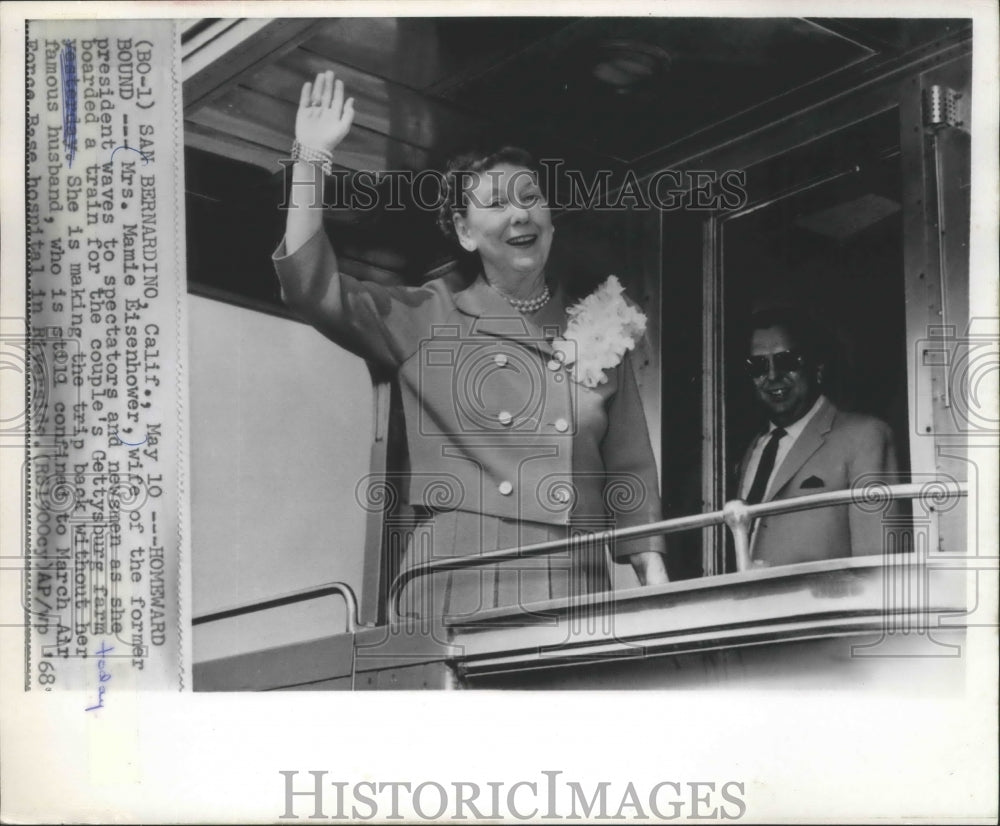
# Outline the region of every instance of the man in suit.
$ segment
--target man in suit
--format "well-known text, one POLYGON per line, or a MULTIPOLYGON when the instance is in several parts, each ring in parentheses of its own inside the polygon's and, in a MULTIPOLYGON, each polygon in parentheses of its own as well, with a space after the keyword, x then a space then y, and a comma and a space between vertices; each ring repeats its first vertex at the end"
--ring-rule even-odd
MULTIPOLYGON (((890 426, 874 417, 840 411, 822 392, 824 360, 811 326, 793 310, 770 310, 754 315, 746 368, 757 400, 767 415, 768 427, 751 442, 740 465, 738 496, 751 504, 843 489, 874 482, 881 476, 889 480, 898 468, 890 426)), ((776 565, 883 552, 883 511, 854 504, 772 516, 756 521, 751 539, 751 556, 756 564, 776 565)))

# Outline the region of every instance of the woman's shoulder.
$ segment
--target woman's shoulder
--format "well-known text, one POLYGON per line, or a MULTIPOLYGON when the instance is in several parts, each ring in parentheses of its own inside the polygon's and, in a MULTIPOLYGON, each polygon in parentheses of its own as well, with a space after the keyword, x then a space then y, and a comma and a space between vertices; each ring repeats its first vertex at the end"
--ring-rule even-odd
POLYGON ((432 271, 431 277, 427 278, 411 289, 434 295, 440 301, 453 304, 456 296, 465 291, 471 286, 471 281, 458 273, 450 271, 446 271, 441 274, 432 271))
POLYGON ((465 285, 455 283, 446 276, 433 278, 424 282, 415 290, 433 309, 433 314, 437 317, 449 314, 456 309, 456 297, 465 289, 465 285))

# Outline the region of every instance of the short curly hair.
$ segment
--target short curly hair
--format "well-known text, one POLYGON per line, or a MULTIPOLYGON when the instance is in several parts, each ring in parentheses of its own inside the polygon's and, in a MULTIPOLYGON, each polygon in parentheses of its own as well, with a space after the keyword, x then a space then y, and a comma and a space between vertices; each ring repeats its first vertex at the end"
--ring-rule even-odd
POLYGON ((442 177, 442 195, 437 217, 438 226, 444 235, 457 244, 458 240, 454 224, 454 215, 464 213, 468 205, 468 190, 472 177, 506 163, 514 166, 523 167, 537 174, 541 171, 535 159, 527 150, 514 146, 504 146, 491 152, 469 152, 455 157, 449 161, 442 177))

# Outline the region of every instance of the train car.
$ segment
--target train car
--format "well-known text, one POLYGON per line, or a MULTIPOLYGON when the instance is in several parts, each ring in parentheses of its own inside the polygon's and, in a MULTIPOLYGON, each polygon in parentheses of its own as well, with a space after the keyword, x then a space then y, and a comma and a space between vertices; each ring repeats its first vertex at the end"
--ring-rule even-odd
MULTIPOLYGON (((969 306, 973 23, 965 19, 731 18, 388 18, 192 19, 182 35, 189 300, 195 689, 203 691, 528 688, 854 687, 880 685, 903 694, 926 684, 960 686, 965 627, 979 622, 967 594, 977 566, 978 470, 969 446, 997 431, 975 389, 978 375, 995 368, 995 342, 969 306), (336 154, 324 222, 344 272, 363 280, 411 286, 458 274, 455 256, 416 197, 393 182, 443 168, 448 157, 471 146, 517 144, 549 162, 548 194, 559 239, 550 264, 554 276, 587 286, 616 273, 649 322, 636 356, 638 384, 660 477, 664 521, 629 530, 667 535, 669 583, 642 587, 627 565, 614 565, 613 589, 581 599, 540 602, 530 622, 502 607, 428 629, 406 621, 397 602, 402 586, 437 569, 400 570, 400 547, 409 512, 399 489, 408 467, 399 389, 390 377, 332 344, 285 309, 270 258, 283 233, 295 113, 303 81, 331 68, 357 100, 355 126, 336 154), (841 407, 878 417, 891 427, 901 471, 886 483, 748 506, 732 492, 733 469, 759 425, 741 365, 751 310, 763 296, 783 296, 816 308, 834 344, 826 387, 841 407), (760 568, 748 560, 748 532, 755 519, 849 502, 882 516, 884 552, 760 568)), ((550 554, 565 547, 510 548, 506 556, 550 554)))

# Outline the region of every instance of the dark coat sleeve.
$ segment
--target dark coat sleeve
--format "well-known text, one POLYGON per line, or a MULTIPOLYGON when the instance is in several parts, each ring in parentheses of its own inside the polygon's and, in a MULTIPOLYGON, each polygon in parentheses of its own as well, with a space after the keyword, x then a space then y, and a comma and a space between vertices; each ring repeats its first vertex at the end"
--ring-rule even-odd
MULTIPOLYGON (((627 527, 658 521, 662 518, 657 469, 636 379, 631 355, 627 354, 617 368, 618 389, 610 403, 608 411, 608 427, 600 447, 606 473, 605 502, 618 528, 627 527)), ((619 558, 647 551, 665 552, 664 536, 658 536, 619 542, 614 553, 619 558)))
POLYGON ((394 369, 417 351, 421 341, 430 334, 433 320, 446 318, 452 304, 450 293, 441 282, 434 282, 422 288, 390 287, 359 280, 338 271, 332 249, 324 231, 320 229, 294 253, 287 254, 284 239, 272 258, 281 286, 282 299, 293 312, 342 347, 371 362, 394 369))

